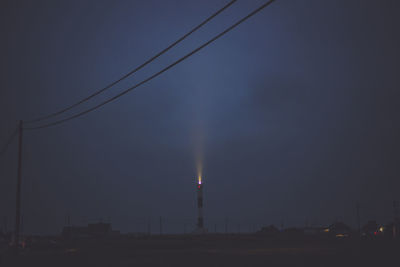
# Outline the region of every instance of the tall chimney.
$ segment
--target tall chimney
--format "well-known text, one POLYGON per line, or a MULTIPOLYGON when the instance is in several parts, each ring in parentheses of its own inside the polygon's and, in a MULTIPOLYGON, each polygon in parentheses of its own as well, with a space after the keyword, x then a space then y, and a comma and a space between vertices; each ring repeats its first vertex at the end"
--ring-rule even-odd
POLYGON ((203 212, 203 186, 201 177, 199 177, 197 185, 197 195, 198 213, 198 217, 197 226, 198 230, 200 230, 204 229, 203 212))

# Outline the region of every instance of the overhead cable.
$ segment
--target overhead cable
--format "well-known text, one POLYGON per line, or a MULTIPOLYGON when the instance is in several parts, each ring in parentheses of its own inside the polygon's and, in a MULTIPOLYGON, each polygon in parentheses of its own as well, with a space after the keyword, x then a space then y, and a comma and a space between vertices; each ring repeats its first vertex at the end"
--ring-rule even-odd
POLYGON ((96 96, 109 89, 118 83, 127 78, 141 69, 165 53, 181 42, 189 36, 195 32, 218 15, 237 1, 238 0, 232 0, 227 4, 202 22, 184 35, 171 44, 167 47, 131 71, 124 75, 120 78, 114 81, 103 88, 90 95, 75 103, 67 107, 53 113, 37 118, 32 120, 24 121, 24 123, 32 123, 37 122, 54 117, 72 109, 96 96))
POLYGON ((32 127, 25 127, 25 129, 38 129, 50 127, 55 125, 60 124, 79 117, 84 115, 101 107, 115 100, 149 81, 160 75, 191 56, 218 39, 248 19, 268 6, 276 0, 270 0, 265 3, 251 12, 247 15, 211 39, 174 62, 161 70, 138 83, 109 99, 81 112, 63 119, 53 122, 38 126, 32 127))

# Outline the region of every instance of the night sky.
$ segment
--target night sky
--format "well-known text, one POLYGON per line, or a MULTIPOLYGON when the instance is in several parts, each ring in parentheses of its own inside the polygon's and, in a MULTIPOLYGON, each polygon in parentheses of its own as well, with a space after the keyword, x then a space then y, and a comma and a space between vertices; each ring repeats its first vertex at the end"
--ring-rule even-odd
MULTIPOLYGON (((400 109, 399 105, 400 63, 399 4, 397 0, 297 1, 277 1, 202 51, 147 84, 86 116, 49 128, 24 132, 22 213, 24 217, 23 233, 60 233, 68 213, 74 225, 110 220, 114 228, 126 232, 146 231, 150 220, 153 232, 158 232, 158 217, 163 216, 165 232, 182 232, 184 223, 193 228, 196 221, 196 160, 203 160, 205 225, 212 230, 224 231, 224 221, 228 218, 230 231, 247 230, 254 224, 258 227, 271 224, 289 226, 319 225, 341 220, 355 227, 355 203, 359 202, 362 223, 372 218, 383 224, 393 219, 392 200, 400 200, 400 109)), ((70 1, 53 1, 3 0, 0 4, 0 126, 0 145, 4 144, 21 119, 28 120, 56 111, 78 101, 122 76, 173 42, 228 2, 224 0, 70 1)), ((243 0, 236 3, 185 41, 133 76, 77 110, 92 106, 149 76, 203 43, 264 2, 243 0)), ((17 161, 17 138, 0 159, 0 225, 6 216, 9 231, 14 225, 15 196, 17 161)))

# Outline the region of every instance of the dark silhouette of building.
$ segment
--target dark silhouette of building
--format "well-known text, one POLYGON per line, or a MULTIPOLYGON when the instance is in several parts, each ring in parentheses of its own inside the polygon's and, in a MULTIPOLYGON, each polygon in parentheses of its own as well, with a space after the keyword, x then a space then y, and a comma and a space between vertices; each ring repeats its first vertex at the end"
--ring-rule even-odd
POLYGON ((82 238, 103 237, 109 236, 111 235, 113 231, 112 232, 111 224, 107 223, 94 223, 92 224, 88 224, 88 226, 66 226, 63 228, 62 235, 65 238, 82 238))
POLYGON ((349 237, 352 233, 352 229, 348 226, 345 224, 341 222, 338 222, 334 223, 327 228, 326 228, 325 232, 328 234, 336 237, 339 238, 349 237))
POLYGON ((361 230, 361 236, 371 238, 373 238, 377 236, 379 232, 379 227, 376 221, 372 220, 371 220, 367 222, 368 223, 364 225, 361 230))
POLYGON ((269 225, 271 226, 262 227, 257 233, 259 234, 270 235, 276 235, 280 233, 278 232, 280 232, 278 228, 273 225, 269 225))
POLYGON ((95 223, 93 224, 88 224, 88 231, 90 235, 95 236, 105 236, 110 235, 112 230, 111 228, 111 224, 107 223, 95 223))

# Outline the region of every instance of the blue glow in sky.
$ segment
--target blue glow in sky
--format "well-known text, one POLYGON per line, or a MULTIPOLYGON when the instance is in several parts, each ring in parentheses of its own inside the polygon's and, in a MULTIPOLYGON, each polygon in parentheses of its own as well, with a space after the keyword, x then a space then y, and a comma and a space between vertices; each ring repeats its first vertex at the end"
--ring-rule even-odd
MULTIPOLYGON (((195 223, 195 197, 196 155, 201 151, 203 162, 205 223, 223 225, 226 216, 234 225, 271 224, 302 225, 306 222, 325 225, 339 219, 354 225, 356 201, 360 202, 362 220, 375 219, 383 223, 391 219, 391 201, 399 197, 399 106, 399 45, 397 1, 278 1, 215 43, 146 85, 89 115, 53 128, 27 132, 24 139, 23 202, 25 231, 34 233, 59 232, 68 213, 75 225, 110 218, 115 228, 127 232, 145 231, 149 217, 156 224, 158 216, 164 216, 167 232, 180 232, 184 223, 195 223)), ((1 2, 0 15, 2 36, 1 49, 0 140, 5 140, 20 118, 29 119, 57 110, 79 100, 121 76, 164 48, 228 2, 216 1, 13 1, 1 2)), ((90 106, 119 92, 167 65, 216 34, 263 2, 255 0, 238 2, 187 40, 152 64, 86 106, 90 106)), ((0 208, 12 226, 16 162, 16 142, 0 160, 0 208)))

